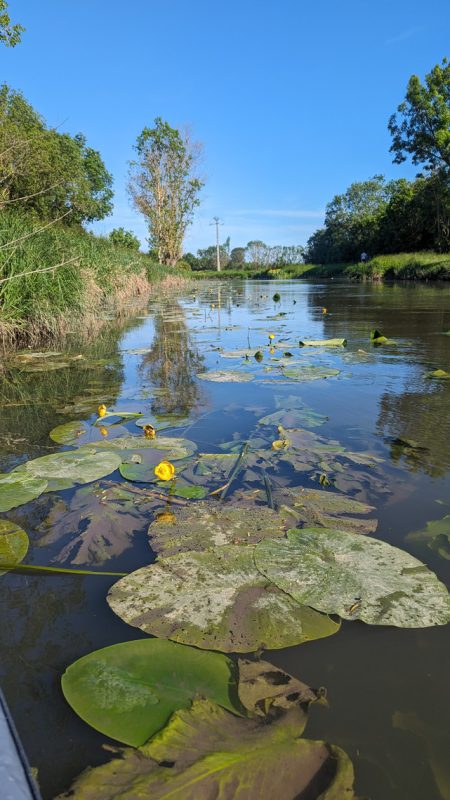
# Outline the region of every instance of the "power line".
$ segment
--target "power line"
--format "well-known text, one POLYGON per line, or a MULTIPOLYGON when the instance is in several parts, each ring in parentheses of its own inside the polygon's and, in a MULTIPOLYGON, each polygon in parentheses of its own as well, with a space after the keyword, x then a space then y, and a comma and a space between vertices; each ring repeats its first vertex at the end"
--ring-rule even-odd
POLYGON ((222 271, 221 270, 220 261, 220 254, 219 231, 219 225, 223 225, 223 223, 219 217, 214 217, 210 225, 216 225, 216 267, 218 272, 222 271))

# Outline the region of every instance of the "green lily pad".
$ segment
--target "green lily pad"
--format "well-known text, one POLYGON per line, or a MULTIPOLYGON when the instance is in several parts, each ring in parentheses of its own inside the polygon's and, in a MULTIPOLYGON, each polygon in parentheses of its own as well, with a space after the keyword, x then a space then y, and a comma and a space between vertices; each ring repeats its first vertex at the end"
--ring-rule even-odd
POLYGON ((264 647, 270 649, 282 648, 335 633, 339 626, 329 618, 295 602, 289 595, 276 588, 256 568, 253 556, 254 545, 226 545, 212 548, 204 553, 194 552, 183 553, 159 560, 154 564, 142 568, 120 580, 111 588, 107 600, 113 611, 124 621, 149 633, 202 648, 230 652, 250 652, 264 647))
POLYGON ((175 415, 156 415, 144 416, 136 420, 136 427, 144 428, 146 425, 150 425, 158 431, 169 428, 184 427, 188 425, 190 421, 190 419, 186 417, 182 417, 175 415))
POLYGON ((0 522, 0 576, 8 570, 2 569, 2 565, 15 565, 21 563, 25 557, 27 553, 29 545, 29 539, 27 533, 17 525, 11 521, 2 519, 0 522))
POLYGON ((254 375, 248 373, 230 370, 217 370, 198 374, 197 373, 197 378, 207 381, 216 382, 246 382, 254 380, 254 375))
POLYGON ((343 618, 351 620, 360 619, 373 625, 391 625, 407 628, 419 628, 445 624, 450 619, 450 599, 446 588, 426 566, 407 553, 379 540, 368 537, 356 537, 352 532, 329 529, 306 529, 289 531, 287 540, 265 540, 256 546, 255 559, 258 569, 269 579, 299 602, 330 614, 338 614, 343 618))
MULTIPOLYGON (((50 431, 49 436, 52 440, 59 444, 68 445, 83 444, 87 441, 89 434, 94 432, 91 425, 84 421, 71 421, 57 426, 50 431)), ((97 438, 100 438, 100 434, 97 431, 97 438)))
POLYGON ((43 478, 17 472, 17 470, 7 474, 0 474, 0 512, 5 512, 29 502, 40 496, 47 488, 47 480, 43 478))
POLYGON ((187 499, 203 499, 207 495, 208 491, 204 486, 183 483, 176 480, 171 490, 171 494, 187 499))
POLYGON ((89 483, 100 479, 117 470, 121 462, 120 455, 114 452, 104 452, 86 448, 80 448, 74 451, 56 453, 29 461, 16 468, 11 475, 25 475, 47 481, 46 491, 51 491, 71 488, 75 485, 89 483))
POLYGON ((424 544, 443 558, 450 561, 450 515, 446 515, 441 519, 427 522, 424 529, 410 533, 406 537, 406 541, 419 544, 424 544))
POLYGON ((303 366, 284 367, 282 370, 284 377, 294 381, 305 382, 334 377, 340 374, 340 370, 336 369, 316 366, 310 366, 307 365, 303 366))
POLYGON ((299 737, 301 709, 294 708, 269 725, 259 718, 243 719, 233 715, 207 700, 196 700, 190 709, 181 709, 174 714, 164 730, 140 749, 125 749, 120 756, 99 767, 86 770, 77 780, 65 797, 75 800, 131 800, 138 797, 159 800, 170 797, 174 800, 205 800, 211 798, 246 800, 253 798, 268 800, 279 795, 281 777, 283 798, 312 797, 322 800, 356 800, 353 790, 353 767, 344 750, 324 742, 304 739, 299 737))
POLYGON ((96 730, 119 741, 136 747, 143 744, 165 725, 174 711, 190 706, 195 697, 208 698, 233 712, 241 710, 237 692, 237 670, 232 661, 222 654, 201 651, 168 641, 157 639, 144 639, 121 643, 95 651, 81 658, 68 667, 62 678, 62 687, 65 698, 79 716, 96 730))
POLYGON ((219 504, 215 502, 200 502, 192 506, 178 508, 174 510, 175 520, 165 522, 153 521, 148 530, 151 548, 161 556, 171 556, 182 552, 203 551, 212 547, 241 543, 254 544, 266 537, 284 536, 289 523, 289 514, 279 514, 264 506, 249 509, 235 508, 228 504, 219 504))
POLYGON ((435 379, 442 380, 449 379, 450 377, 450 372, 448 372, 442 369, 437 369, 435 370, 427 373, 425 377, 428 379, 435 379))
MULTIPOLYGON (((92 446, 96 449, 98 448, 115 450, 125 452, 130 450, 139 451, 152 450, 165 451, 165 459, 170 458, 175 460, 187 457, 195 453, 197 447, 195 443, 189 440, 181 438, 156 436, 155 438, 149 439, 143 436, 133 436, 129 435, 97 442, 92 446)), ((88 444, 85 449, 89 448, 88 444)))
POLYGON ((276 502, 291 508, 297 519, 297 524, 300 522, 308 526, 318 526, 328 528, 336 528, 365 534, 373 532, 377 529, 377 519, 364 519, 364 516, 374 511, 374 507, 339 493, 323 490, 318 490, 301 487, 280 488, 275 490, 274 495, 276 502))
POLYGON ((319 340, 299 340, 299 347, 317 347, 324 346, 339 347, 347 345, 347 340, 344 338, 333 338, 335 339, 319 340))
POLYGON ((223 351, 219 352, 220 357, 225 358, 234 359, 251 358, 254 354, 256 349, 248 348, 246 349, 239 349, 231 351, 223 351))
POLYGON ((145 415, 141 412, 130 412, 119 410, 117 411, 111 410, 98 417, 93 425, 104 425, 106 421, 111 418, 116 418, 122 421, 127 421, 132 419, 141 418, 145 415))

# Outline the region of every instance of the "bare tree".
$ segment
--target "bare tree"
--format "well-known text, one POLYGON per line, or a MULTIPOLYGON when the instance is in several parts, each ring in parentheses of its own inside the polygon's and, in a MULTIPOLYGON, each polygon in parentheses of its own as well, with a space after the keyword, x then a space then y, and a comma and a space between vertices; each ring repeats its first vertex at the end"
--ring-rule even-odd
POLYGON ((148 224, 150 249, 156 252, 160 263, 172 266, 181 258, 183 241, 187 227, 192 221, 195 208, 200 202, 198 196, 203 184, 195 172, 201 150, 200 145, 192 142, 188 133, 182 133, 158 117, 153 129, 145 128, 139 136, 135 148, 139 158, 130 165, 129 191, 135 206, 145 217, 148 224))

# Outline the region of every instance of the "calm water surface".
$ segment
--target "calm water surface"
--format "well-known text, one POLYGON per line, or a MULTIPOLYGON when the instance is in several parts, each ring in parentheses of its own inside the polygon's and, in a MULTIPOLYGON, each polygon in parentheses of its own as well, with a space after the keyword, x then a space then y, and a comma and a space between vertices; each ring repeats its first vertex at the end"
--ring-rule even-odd
MULTIPOLYGON (((248 438, 261 416, 275 411, 277 402, 293 395, 329 419, 317 432, 355 450, 365 450, 384 458, 380 471, 389 492, 368 481, 358 496, 376 506, 379 525, 375 535, 420 557, 444 581, 449 581, 450 563, 430 549, 404 541, 407 534, 449 513, 450 493, 450 381, 430 381, 423 376, 434 368, 450 369, 450 319, 450 287, 438 285, 371 285, 317 284, 282 281, 198 285, 182 299, 153 301, 147 313, 127 322, 125 330, 111 326, 89 347, 72 344, 72 351, 87 356, 83 364, 54 372, 28 373, 9 370, 0 375, 0 473, 24 461, 60 449, 47 436, 53 426, 74 419, 93 420, 100 401, 117 408, 184 415, 192 420, 188 435, 203 451, 220 452, 220 443, 248 438), (346 350, 308 352, 305 361, 342 370, 337 378, 306 383, 205 383, 195 377, 207 369, 237 369, 240 362, 221 358, 219 349, 265 349, 269 330, 295 345, 299 338, 348 338, 346 350), (397 340, 397 347, 372 348, 368 339, 372 327, 397 340), (418 449, 394 443, 396 439, 414 440, 418 449), (278 303, 271 298, 276 291, 282 297, 278 303)), ((372 800, 444 800, 450 798, 448 711, 449 642, 447 629, 405 630, 371 627, 357 622, 344 623, 338 635, 289 649, 265 653, 265 658, 315 687, 327 687, 330 708, 312 707, 305 735, 340 745, 353 758, 357 793, 372 800)), ((114 578, 8 574, 1 577, 1 682, 31 764, 36 767, 44 799, 56 796, 88 764, 100 764, 108 758, 101 746, 109 741, 79 720, 62 698, 59 678, 68 664, 95 649, 142 636, 110 612, 104 597, 114 578)), ((70 501, 71 491, 45 496, 3 516, 21 523, 31 537, 27 563, 49 565, 62 548, 48 536, 46 520, 56 501, 70 501)), ((126 572, 149 562, 146 518, 131 547, 104 568, 126 572)), ((266 348, 264 361, 250 367, 261 380, 270 358, 266 348)), ((299 473, 294 483, 319 488, 308 473, 299 473)))

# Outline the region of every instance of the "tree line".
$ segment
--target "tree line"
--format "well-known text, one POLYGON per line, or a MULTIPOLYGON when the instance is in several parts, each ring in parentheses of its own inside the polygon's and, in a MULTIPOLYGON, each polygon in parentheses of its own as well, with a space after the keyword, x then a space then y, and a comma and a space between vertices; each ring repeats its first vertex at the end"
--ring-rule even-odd
POLYGON ((415 74, 409 79, 405 99, 389 120, 388 127, 392 137, 391 149, 394 163, 403 163, 408 157, 423 170, 411 181, 404 178, 388 181, 380 174, 365 181, 352 183, 344 194, 336 195, 326 207, 324 227, 316 231, 308 240, 305 257, 308 262, 320 264, 358 261, 363 252, 370 256, 391 253, 430 250, 445 252, 450 251, 450 65, 445 58, 441 64, 437 64, 426 77, 424 85, 415 74))
MULTIPOLYGON (((267 269, 302 263, 304 256, 304 247, 300 245, 283 246, 285 245, 271 246, 260 240, 252 240, 244 247, 231 248, 229 236, 219 248, 220 269, 267 269)), ((192 270, 211 270, 217 268, 217 257, 216 246, 211 246, 204 249, 198 249, 196 255, 189 252, 183 255, 183 261, 187 262, 192 270)))

